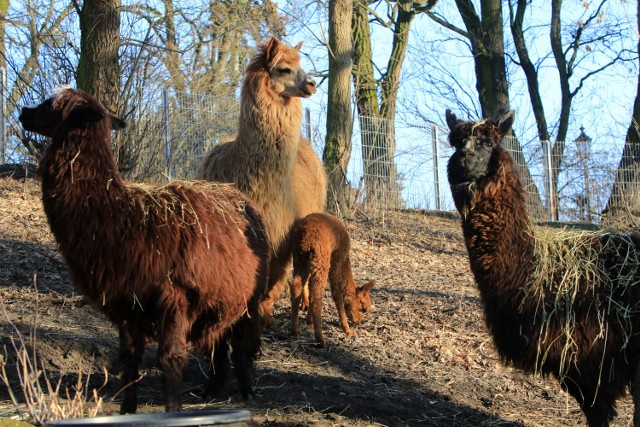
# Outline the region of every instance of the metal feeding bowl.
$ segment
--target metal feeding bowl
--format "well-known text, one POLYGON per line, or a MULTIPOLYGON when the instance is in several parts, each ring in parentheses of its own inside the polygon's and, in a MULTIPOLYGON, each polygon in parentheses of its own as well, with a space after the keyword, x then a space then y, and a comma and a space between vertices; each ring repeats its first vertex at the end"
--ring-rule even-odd
POLYGON ((179 427, 200 427, 213 426, 236 427, 245 427, 249 425, 250 417, 250 411, 234 410, 210 410, 206 411, 194 411, 163 413, 155 413, 120 415, 85 418, 80 418, 60 420, 46 423, 44 427, 89 426, 113 427, 136 426, 179 427))

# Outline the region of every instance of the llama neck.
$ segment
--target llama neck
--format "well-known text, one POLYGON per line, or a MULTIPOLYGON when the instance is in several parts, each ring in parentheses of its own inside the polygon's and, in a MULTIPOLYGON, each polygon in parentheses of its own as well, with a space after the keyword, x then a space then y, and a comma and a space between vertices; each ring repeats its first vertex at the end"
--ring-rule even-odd
POLYGON ((101 122, 83 129, 75 129, 55 136, 40 162, 40 173, 42 180, 43 203, 53 231, 66 232, 64 229, 75 226, 79 223, 84 223, 99 210, 99 215, 106 215, 113 200, 120 198, 125 191, 124 183, 118 173, 110 146, 110 131, 107 123, 101 122))
POLYGON ((239 189, 252 199, 259 202, 264 213, 270 240, 273 247, 280 247, 295 218, 295 201, 291 181, 300 142, 301 110, 301 103, 299 98, 282 97, 272 92, 267 74, 256 73, 247 77, 243 86, 239 133, 232 148, 235 152, 233 157, 243 158, 244 167, 252 173, 238 174, 235 182, 239 189))
POLYGON ((356 298, 356 284, 353 275, 350 260, 346 260, 342 273, 344 276, 345 290, 344 288, 345 300, 347 302, 353 302, 356 298))
POLYGON ((477 187, 468 189, 468 210, 462 221, 464 235, 472 269, 484 300, 500 295, 498 298, 522 298, 520 286, 524 281, 518 280, 532 269, 534 257, 534 241, 531 229, 531 223, 526 209, 524 196, 525 191, 511 159, 505 155, 502 166, 498 168, 498 174, 493 177, 486 177, 484 182, 479 183, 477 187), (513 286, 513 293, 502 288, 513 286), (502 289, 492 289, 498 286, 502 289))

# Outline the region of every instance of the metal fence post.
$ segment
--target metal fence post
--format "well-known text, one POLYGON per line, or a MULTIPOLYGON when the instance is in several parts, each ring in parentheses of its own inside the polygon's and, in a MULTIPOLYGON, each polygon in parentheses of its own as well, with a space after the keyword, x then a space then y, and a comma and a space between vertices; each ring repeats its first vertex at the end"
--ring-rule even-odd
POLYGON ((306 137, 309 142, 312 143, 313 131, 311 123, 311 112, 309 108, 305 108, 305 119, 306 137))
POLYGON ((165 148, 164 152, 165 160, 165 174, 167 180, 171 180, 171 157, 170 136, 169 113, 168 90, 164 89, 162 93, 163 113, 163 124, 165 148))
POLYGON ((551 142, 547 140, 542 142, 543 143, 545 158, 544 166, 546 178, 545 185, 545 190, 547 198, 547 206, 549 221, 554 221, 555 203, 555 198, 553 193, 554 189, 553 183, 552 168, 552 157, 551 142))
POLYGON ((5 164, 6 162, 7 129, 6 123, 7 119, 6 103, 7 93, 7 80, 6 69, 0 67, 0 164, 5 164))
POLYGON ((440 170, 439 163, 440 152, 439 151, 439 145, 438 126, 434 124, 432 127, 432 138, 433 152, 434 176, 435 198, 435 210, 441 211, 440 180, 440 176, 439 171, 440 170))

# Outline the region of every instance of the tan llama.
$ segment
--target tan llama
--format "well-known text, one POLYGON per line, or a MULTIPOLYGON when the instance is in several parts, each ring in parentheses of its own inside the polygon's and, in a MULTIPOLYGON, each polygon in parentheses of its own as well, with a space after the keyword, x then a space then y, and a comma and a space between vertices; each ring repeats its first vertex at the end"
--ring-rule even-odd
POLYGON ((293 335, 297 335, 299 331, 298 315, 304 289, 308 285, 309 299, 309 309, 307 322, 313 324, 315 339, 324 349, 325 343, 323 336, 321 315, 325 285, 328 278, 330 284, 331 294, 338 312, 341 326, 347 335, 351 336, 355 334, 349 326, 348 320, 356 324, 362 321, 366 312, 371 309, 371 299, 369 293, 375 284, 373 280, 361 287, 357 287, 353 278, 349 254, 350 250, 350 238, 344 225, 338 218, 326 213, 312 213, 297 222, 293 228, 291 236, 294 276, 291 286, 291 327, 293 335))
POLYGON ((323 165, 309 142, 301 136, 302 104, 300 99, 310 97, 316 90, 316 82, 301 68, 299 51, 302 43, 293 48, 284 44, 274 37, 258 47, 256 54, 248 65, 243 83, 238 133, 234 139, 214 147, 202 164, 197 179, 234 183, 246 195, 262 209, 271 248, 268 288, 260 303, 260 310, 266 326, 273 325, 272 308, 284 289, 290 272, 291 259, 289 243, 289 234, 295 221, 309 213, 323 211, 325 207, 327 180, 323 165))

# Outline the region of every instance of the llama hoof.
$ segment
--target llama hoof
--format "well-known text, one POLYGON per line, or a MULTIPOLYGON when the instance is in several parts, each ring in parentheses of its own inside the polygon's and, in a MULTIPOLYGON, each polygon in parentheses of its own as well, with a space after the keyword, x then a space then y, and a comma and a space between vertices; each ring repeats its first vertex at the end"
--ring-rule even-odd
POLYGON ((179 403, 168 403, 165 408, 165 412, 181 412, 182 410, 182 405, 179 403))
POLYGON ((251 401, 255 400, 256 396, 254 392, 251 390, 247 391, 249 392, 241 392, 238 397, 239 397, 240 400, 245 401, 251 401))
POLYGON ((135 398, 128 398, 126 396, 121 405, 120 410, 120 414, 135 414, 137 409, 137 403, 135 398))
POLYGON ((219 385, 215 385, 213 386, 206 386, 201 394, 201 399, 202 397, 203 402, 207 402, 211 400, 215 400, 221 396, 222 394, 222 387, 219 385))

